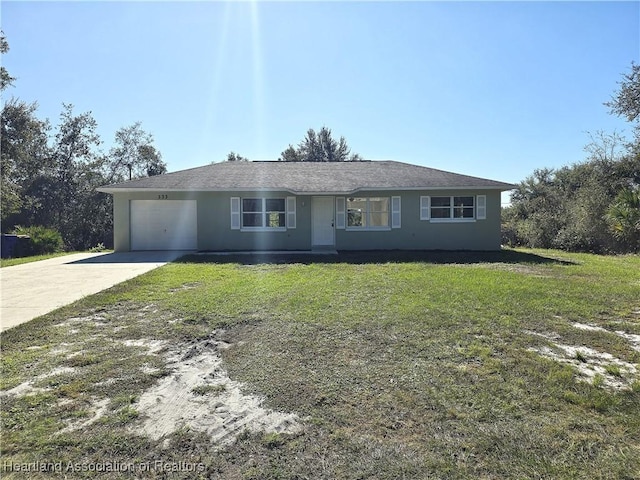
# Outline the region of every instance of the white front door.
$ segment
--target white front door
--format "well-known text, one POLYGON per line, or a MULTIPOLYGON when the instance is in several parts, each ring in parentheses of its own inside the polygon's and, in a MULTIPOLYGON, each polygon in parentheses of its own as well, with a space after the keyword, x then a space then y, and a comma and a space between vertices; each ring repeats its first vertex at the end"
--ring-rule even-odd
POLYGON ((335 244, 334 221, 334 197, 321 197, 312 197, 312 247, 333 247, 335 244))

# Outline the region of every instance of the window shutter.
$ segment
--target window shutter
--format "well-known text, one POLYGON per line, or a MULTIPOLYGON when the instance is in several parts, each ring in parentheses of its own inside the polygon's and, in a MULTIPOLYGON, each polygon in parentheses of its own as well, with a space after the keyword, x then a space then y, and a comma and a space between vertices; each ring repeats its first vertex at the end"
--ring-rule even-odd
POLYGON ((345 197, 336 197, 336 221, 335 226, 339 229, 345 229, 345 197))
POLYGON ((392 212, 391 227, 394 228, 401 228, 401 196, 392 196, 391 199, 391 208, 392 212))
POLYGON ((231 197, 230 202, 231 224, 230 226, 232 230, 240 230, 241 224, 240 197, 231 197))
POLYGON ((286 197, 286 225, 288 229, 296 229, 296 197, 286 197))
POLYGON ((430 197, 428 196, 421 196, 420 199, 420 219, 423 220, 429 220, 430 218, 430 197))
POLYGON ((487 219, 486 218, 486 195, 478 195, 477 198, 476 215, 476 219, 481 220, 487 219))

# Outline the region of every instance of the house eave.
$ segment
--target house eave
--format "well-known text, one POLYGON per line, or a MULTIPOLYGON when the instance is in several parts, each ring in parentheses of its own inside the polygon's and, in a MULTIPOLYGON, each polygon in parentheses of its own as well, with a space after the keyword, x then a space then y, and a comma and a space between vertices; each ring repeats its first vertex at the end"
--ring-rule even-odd
POLYGON ((352 195, 360 192, 379 191, 440 191, 463 190, 510 191, 517 186, 506 184, 502 186, 447 186, 429 187, 425 186, 419 187, 380 187, 372 186, 360 187, 354 190, 332 191, 306 191, 294 190, 282 187, 283 188, 245 187, 223 188, 168 188, 146 187, 120 187, 116 188, 104 187, 99 187, 95 190, 104 193, 112 194, 119 193, 182 192, 186 193, 205 192, 288 192, 294 195, 319 196, 324 195, 352 195))

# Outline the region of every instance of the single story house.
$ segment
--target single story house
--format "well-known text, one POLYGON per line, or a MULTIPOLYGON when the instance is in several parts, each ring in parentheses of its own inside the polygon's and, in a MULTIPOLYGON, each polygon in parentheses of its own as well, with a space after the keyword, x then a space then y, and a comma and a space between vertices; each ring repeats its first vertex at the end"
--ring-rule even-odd
POLYGON ((500 250, 501 192, 515 187, 510 184, 394 161, 369 161, 321 163, 263 161, 259 162, 226 162, 100 187, 99 191, 114 195, 114 247, 116 251, 157 250, 239 251, 319 250, 431 250, 500 250))

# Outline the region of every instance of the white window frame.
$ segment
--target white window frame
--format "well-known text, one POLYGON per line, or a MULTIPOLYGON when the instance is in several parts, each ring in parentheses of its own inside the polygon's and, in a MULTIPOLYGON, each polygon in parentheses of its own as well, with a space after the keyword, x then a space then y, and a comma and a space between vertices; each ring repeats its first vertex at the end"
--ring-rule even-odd
MULTIPOLYGON (((349 197, 351 198, 366 199, 366 207, 364 213, 366 217, 365 222, 365 226, 350 226, 348 223, 348 215, 349 209, 348 207, 349 199, 345 199, 345 229, 349 231, 387 231, 391 230, 392 214, 392 202, 390 197, 380 196, 365 196, 360 197, 349 197), (371 199, 383 199, 381 198, 387 199, 388 204, 387 217, 387 226, 370 226, 370 215, 371 211, 370 202, 371 199)), ((377 214, 381 212, 373 212, 377 214)))
POLYGON ((434 223, 470 223, 475 222, 480 219, 486 219, 486 195, 469 195, 460 194, 456 195, 444 195, 420 196, 420 220, 425 220, 434 223), (473 217, 454 217, 454 211, 456 208, 454 200, 455 197, 472 197, 474 202, 473 206, 462 207, 473 211, 473 217), (434 198, 449 198, 449 206, 444 208, 449 208, 449 217, 443 218, 433 218, 431 215, 432 204, 431 199, 434 198), (481 207, 482 200, 484 202, 481 207))
MULTIPOLYGON (((287 229, 289 211, 287 209, 288 197, 242 197, 239 202, 240 206, 240 211, 239 215, 240 219, 240 230, 248 232, 273 232, 286 231, 287 229), (283 200, 285 210, 278 213, 284 213, 285 217, 285 226, 272 227, 265 225, 265 221, 267 212, 266 207, 266 202, 269 200, 283 200), (261 221, 262 225, 258 226, 244 226, 243 222, 245 213, 259 213, 261 216, 261 221), (244 200, 259 200, 261 204, 261 210, 254 212, 245 212, 243 206, 244 200)), ((293 222, 295 226, 295 218, 293 222)), ((294 212, 293 211, 295 217, 295 210, 294 212)))

